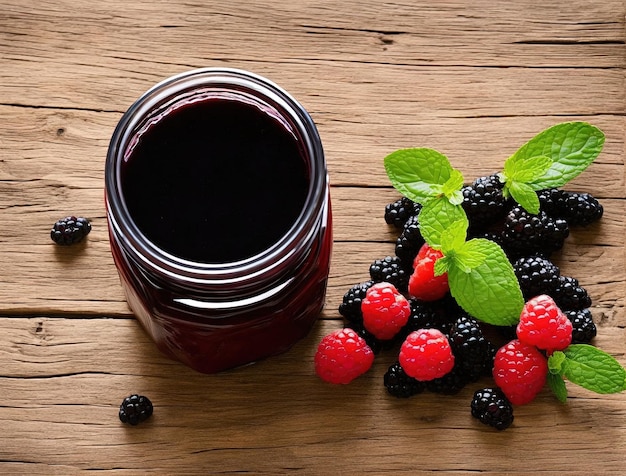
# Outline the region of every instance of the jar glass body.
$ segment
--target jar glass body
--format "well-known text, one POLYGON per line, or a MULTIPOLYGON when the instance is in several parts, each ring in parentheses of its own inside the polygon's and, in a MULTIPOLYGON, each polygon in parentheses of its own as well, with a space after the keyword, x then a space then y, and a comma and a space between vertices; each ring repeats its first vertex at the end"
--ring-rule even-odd
MULTIPOLYGON (((156 85, 135 102, 122 117, 111 139, 105 170, 105 195, 111 250, 130 308, 161 351, 201 372, 211 373, 242 365, 283 352, 308 333, 323 306, 328 276, 332 243, 330 194, 325 160, 318 132, 310 116, 299 103, 278 86, 264 78, 242 70, 207 68, 175 76, 156 85), (297 153, 288 156, 287 160, 301 161, 304 177, 302 194, 293 219, 263 247, 238 256, 204 261, 181 250, 172 251, 153 239, 147 228, 142 228, 142 217, 130 204, 130 190, 141 193, 141 182, 125 185, 128 164, 134 162, 140 143, 150 141, 150 131, 166 124, 168 119, 191 107, 211 115, 209 106, 217 103, 229 110, 230 105, 243 105, 272 126, 284 129, 286 136, 293 139, 297 153)), ((229 224, 209 223, 209 232, 228 236, 229 224)), ((255 192, 247 190, 250 207, 250 213, 255 213, 255 192)), ((207 131, 201 131, 202 141, 221 140, 207 131)), ((188 203, 200 220, 202 212, 197 203, 188 203)), ((272 215, 280 216, 282 210, 278 207, 267 214, 268 226, 272 215)), ((252 180, 271 182, 273 177, 262 174, 252 180)), ((145 177, 151 187, 155 179, 145 170, 145 177)), ((263 226, 248 230, 252 237, 263 226)), ((220 156, 208 156, 206 160, 220 161, 220 156)), ((177 165, 173 160, 171 167, 175 173, 177 165)))

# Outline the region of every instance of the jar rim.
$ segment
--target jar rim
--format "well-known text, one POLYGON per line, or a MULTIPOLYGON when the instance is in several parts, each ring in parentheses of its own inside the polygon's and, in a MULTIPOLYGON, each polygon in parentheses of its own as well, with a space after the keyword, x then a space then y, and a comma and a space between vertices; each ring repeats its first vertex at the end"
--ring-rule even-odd
POLYGON ((254 278, 264 274, 272 274, 290 268, 305 255, 315 237, 314 224, 319 222, 324 209, 328 182, 325 159, 320 137, 313 119, 300 103, 277 84, 259 75, 241 69, 208 67, 188 71, 170 77, 156 84, 139 97, 122 116, 113 133, 108 149, 105 168, 105 194, 110 232, 114 234, 119 244, 144 266, 173 278, 191 282, 226 284, 254 278), (303 208, 290 229, 272 245, 252 256, 236 261, 221 263, 203 263, 174 256, 156 245, 141 232, 132 219, 123 197, 120 174, 124 158, 141 128, 149 126, 150 119, 154 119, 155 111, 160 111, 179 103, 185 95, 196 95, 218 90, 249 97, 271 105, 293 129, 301 145, 308 172, 308 189, 303 208))

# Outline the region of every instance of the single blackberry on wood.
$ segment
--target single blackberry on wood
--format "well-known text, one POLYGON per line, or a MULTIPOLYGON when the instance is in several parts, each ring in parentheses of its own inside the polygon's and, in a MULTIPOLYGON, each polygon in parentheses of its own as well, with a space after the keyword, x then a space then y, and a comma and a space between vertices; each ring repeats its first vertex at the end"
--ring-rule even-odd
POLYGON ((559 282, 560 273, 560 269, 548 259, 541 256, 534 255, 527 257, 522 257, 516 260, 513 264, 514 271, 525 299, 529 299, 540 294, 548 294, 555 289, 559 282))
POLYGON ((402 261, 397 256, 388 256, 384 258, 375 260, 370 266, 369 271, 372 281, 379 282, 387 282, 394 285, 401 293, 407 291, 408 283, 411 274, 402 266, 402 261))
POLYGON ((384 218, 386 223, 400 229, 404 227, 404 225, 411 216, 418 214, 421 208, 420 204, 414 202, 406 197, 402 197, 396 201, 385 206, 384 218))
POLYGON ((467 315, 463 315, 454 322, 449 334, 449 340, 455 359, 456 364, 461 372, 464 373, 469 382, 475 382, 484 374, 485 370, 490 364, 490 350, 489 341, 485 338, 477 320, 467 315))
POLYGON ((403 230, 396 241, 395 252, 396 256, 400 259, 404 268, 408 271, 412 271, 413 266, 413 262, 419 250, 425 242, 425 241, 421 234, 417 215, 414 215, 409 218, 403 228, 403 230))
POLYGON ((553 218, 541 210, 537 216, 529 213, 520 206, 514 206, 506 216, 502 236, 502 246, 510 257, 516 257, 538 253, 546 257, 563 246, 565 240, 569 234, 568 224, 564 219, 553 218))
POLYGON ((465 186, 462 190, 463 198, 462 206, 466 212, 470 225, 471 229, 481 229, 495 223, 505 215, 508 209, 508 202, 503 193, 504 183, 500 179, 498 174, 478 178, 470 185, 465 186))
POLYGON ((472 416, 478 419, 483 423, 499 430, 503 430, 509 427, 512 423, 514 419, 512 404, 508 400, 504 394, 498 387, 493 388, 485 388, 476 391, 471 402, 471 410, 472 416))
POLYGON ((588 344, 597 335, 597 329, 592 317, 591 311, 588 309, 581 310, 565 311, 565 314, 572 324, 573 329, 572 334, 572 344, 588 344))
POLYGON ((146 397, 141 395, 134 394, 125 398, 119 408, 119 418, 123 423, 127 423, 132 425, 136 425, 148 419, 153 414, 153 406, 150 400, 146 397))
POLYGON ((362 283, 356 284, 353 286, 344 294, 342 302, 338 308, 339 312, 347 321, 354 322, 358 322, 362 321, 361 303, 366 294, 367 290, 375 283, 371 280, 362 283))
POLYGON ((69 216, 57 221, 53 226, 50 232, 51 239, 56 243, 60 245, 71 245, 80 242, 91 230, 91 224, 86 218, 73 216, 69 216))
POLYGON ((418 380, 407 375, 399 362, 394 362, 388 369, 384 376, 384 384, 389 394, 390 394, 398 398, 407 398, 420 393, 423 392, 426 386, 425 383, 418 380))
POLYGON ((560 276, 558 284, 552 292, 553 293, 546 293, 551 296, 562 311, 580 310, 588 308, 591 306, 592 302, 586 289, 580 285, 577 279, 569 276, 560 276))

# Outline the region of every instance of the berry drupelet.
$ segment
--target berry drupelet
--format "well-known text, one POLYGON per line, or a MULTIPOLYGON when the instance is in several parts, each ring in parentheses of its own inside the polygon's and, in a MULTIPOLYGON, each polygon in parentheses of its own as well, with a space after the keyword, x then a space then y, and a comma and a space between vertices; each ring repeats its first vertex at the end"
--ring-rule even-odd
POLYGON ((400 235, 396 241, 395 252, 396 256, 400 259, 404 268, 412 273, 413 266, 413 262, 420 248, 424 245, 425 241, 421 234, 417 215, 414 215, 406 222, 400 235))
POLYGON ((494 388, 484 388, 476 391, 471 402, 471 410, 472 416, 478 419, 485 424, 493 427, 498 430, 503 430, 509 427, 514 420, 513 407, 504 394, 498 387, 494 388))
POLYGON ((73 216, 69 216, 57 221, 53 226, 50 233, 51 238, 56 244, 68 246, 80 242, 91 230, 91 224, 86 218, 73 216))
POLYGON ((119 418, 123 423, 127 423, 131 425, 136 425, 148 419, 153 414, 153 406, 151 401, 146 397, 138 394, 134 394, 125 398, 119 408, 119 418))

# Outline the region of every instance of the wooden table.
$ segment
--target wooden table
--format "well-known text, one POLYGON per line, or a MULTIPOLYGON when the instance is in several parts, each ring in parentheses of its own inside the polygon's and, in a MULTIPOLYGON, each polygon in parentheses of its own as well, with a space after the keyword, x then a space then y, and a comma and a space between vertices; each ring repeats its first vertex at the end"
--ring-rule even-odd
POLYGON ((321 336, 342 326, 337 308, 349 286, 367 279, 370 262, 392 253, 396 232, 383 223, 383 206, 399 197, 386 179, 382 157, 401 147, 428 146, 445 153, 469 180, 496 171, 517 147, 546 127, 567 120, 586 120, 603 129, 607 138, 603 154, 567 188, 589 191, 601 200, 606 212, 600 224, 572 233, 557 261, 563 273, 576 276, 593 297, 593 314, 598 326, 597 345, 626 365, 624 219, 625 9, 624 1, 355 1, 240 1, 0 0, 0 206, 2 223, 0 305, 0 471, 4 474, 72 474, 78 472, 133 474, 299 473, 303 474, 398 473, 438 472, 453 474, 626 474, 626 394, 601 396, 571 385, 568 404, 560 405, 546 388, 532 404, 516 408, 514 426, 500 433, 471 418, 468 405, 474 390, 491 380, 471 385, 452 398, 427 393, 404 401, 388 396, 381 379, 394 353, 381 354, 369 373, 347 386, 327 385, 314 375, 312 359, 321 336), (334 250, 326 308, 311 334, 282 356, 216 375, 202 375, 160 355, 128 310, 109 249, 103 197, 103 169, 109 138, 122 113, 145 89, 173 74, 206 65, 248 69, 276 81, 302 102, 318 124, 327 155, 334 207, 334 250), (75 213, 92 219, 93 231, 85 243, 68 249, 54 245, 47 234, 55 219, 75 213), (151 420, 135 428, 120 423, 116 413, 123 397, 136 392, 150 396, 156 408, 151 420))

